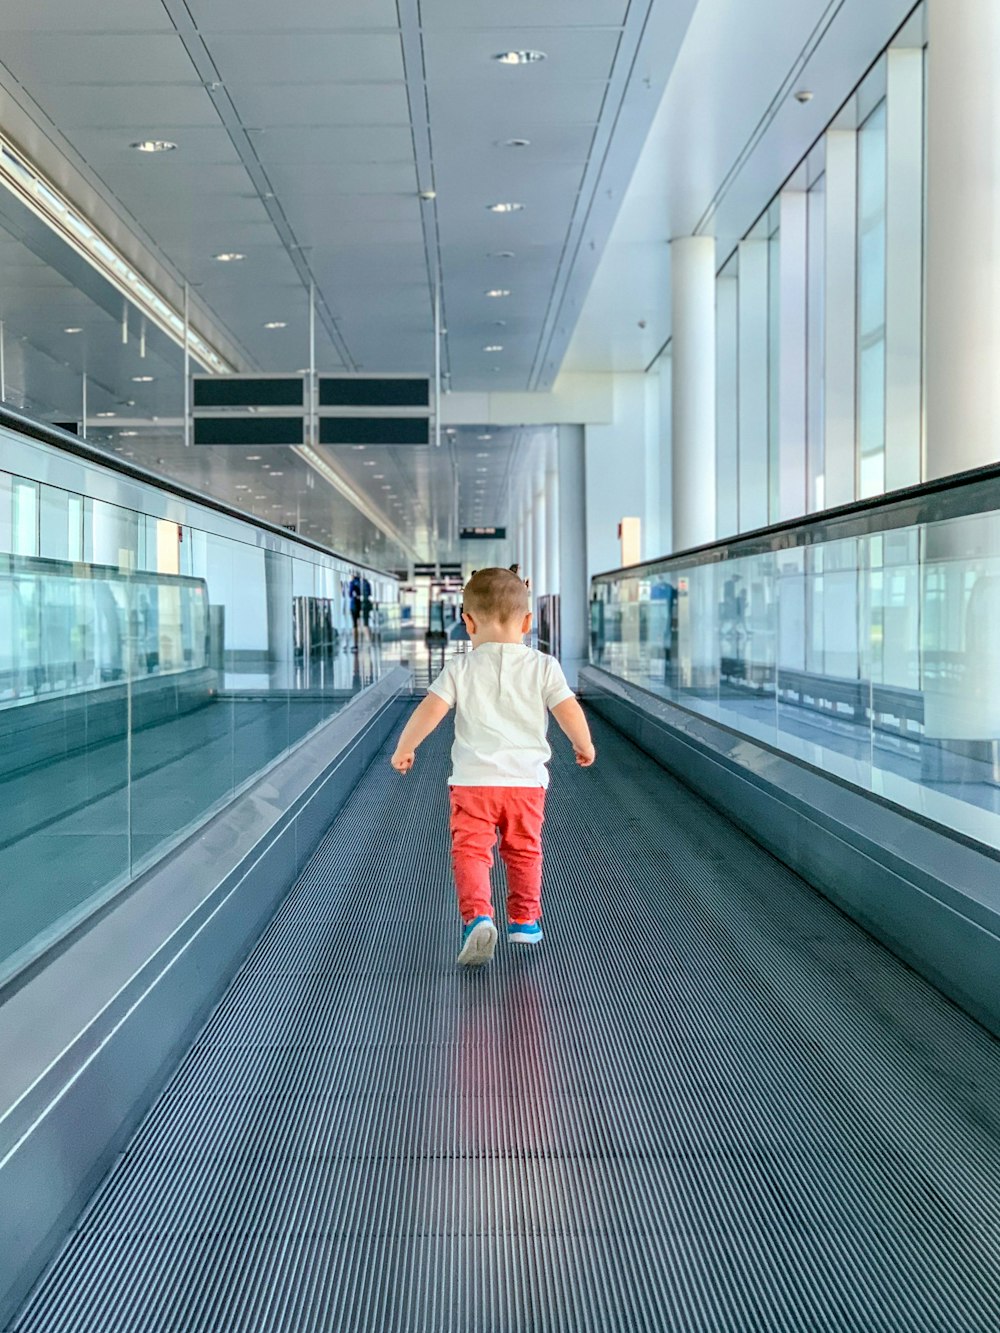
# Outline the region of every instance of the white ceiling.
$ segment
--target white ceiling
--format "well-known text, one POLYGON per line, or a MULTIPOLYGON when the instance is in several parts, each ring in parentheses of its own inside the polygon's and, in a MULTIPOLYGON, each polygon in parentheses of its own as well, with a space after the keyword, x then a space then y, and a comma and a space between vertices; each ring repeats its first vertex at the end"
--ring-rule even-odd
MULTIPOLYGON (((728 0, 440 0, 85 0, 6 0, 0 11, 0 127, 175 304, 188 281, 195 324, 241 369, 296 370, 308 364, 308 286, 317 285, 319 370, 430 372, 433 359, 433 285, 440 265, 445 322, 444 365, 455 391, 547 388, 559 370, 644 369, 669 335, 669 237, 703 227, 725 247, 745 231, 910 7, 910 0, 768 0, 740 8, 728 0), (545 63, 508 69, 490 58, 503 49, 526 47, 547 51, 545 63), (144 137, 176 140, 177 152, 143 156, 128 146, 144 137), (522 202, 524 212, 498 217, 485 207, 497 199, 522 202), (788 97, 800 78, 817 93, 805 109, 788 97), (247 255, 241 263, 219 264, 212 256, 235 249, 247 255)), ((89 409, 151 421, 117 445, 232 499, 249 481, 229 451, 183 451, 178 430, 153 425, 151 417, 178 418, 183 404, 180 352, 151 329, 141 358, 137 319, 122 344, 119 296, 96 289, 73 254, 61 255, 0 193, 0 298, 10 395, 44 417, 76 417, 86 369, 89 409)), ((420 559, 451 550, 455 525, 506 521, 506 479, 519 446, 516 432, 483 444, 472 430, 448 439, 441 450, 383 450, 386 481, 376 481, 361 452, 338 450, 334 464, 366 498, 364 518, 293 456, 268 487, 267 510, 301 514, 344 552, 397 562, 399 548, 371 524, 380 514, 420 559)))
POLYGON ((444 357, 455 389, 522 388, 551 382, 569 334, 554 319, 577 270, 573 249, 598 187, 621 195, 642 141, 615 132, 616 120, 639 91, 649 120, 678 50, 694 0, 563 0, 498 8, 485 0, 288 0, 278 7, 264 0, 19 0, 0 9, 0 82, 38 131, 24 148, 77 199, 84 180, 116 217, 131 220, 163 268, 196 285, 204 319, 222 324, 255 364, 289 370, 306 361, 308 281, 315 280, 320 300, 324 366, 404 372, 432 368, 432 286, 440 263, 448 328, 444 357), (549 58, 541 64, 508 69, 491 57, 522 45, 544 50, 549 58), (142 138, 172 139, 179 149, 163 155, 137 155, 128 144, 142 138), (636 78, 635 55, 642 43, 656 47, 656 72, 636 78), (497 217, 485 206, 508 198, 526 205, 523 214, 497 217), (503 356, 484 353, 497 319, 504 319, 503 356), (211 256, 232 249, 246 253, 247 261, 224 271, 211 256), (263 323, 281 319, 289 325, 279 336, 264 334, 263 323), (492 303, 484 292, 499 284, 512 296, 492 303), (513 137, 531 139, 527 148, 503 147, 513 137), (514 260, 491 260, 496 250, 514 250, 514 260), (419 190, 435 189, 436 201, 421 203, 419 190))

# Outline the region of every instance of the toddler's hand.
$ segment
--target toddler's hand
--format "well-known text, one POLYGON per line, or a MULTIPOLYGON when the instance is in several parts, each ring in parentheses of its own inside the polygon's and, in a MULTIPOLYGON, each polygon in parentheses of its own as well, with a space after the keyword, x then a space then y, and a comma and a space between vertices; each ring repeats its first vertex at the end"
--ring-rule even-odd
POLYGON ((594 763, 596 758, 596 750, 592 743, 584 749, 576 749, 576 761, 579 766, 588 767, 594 763))
POLYGON ((406 773, 413 767, 415 760, 415 751, 396 751, 393 755, 390 762, 392 766, 397 772, 406 773))

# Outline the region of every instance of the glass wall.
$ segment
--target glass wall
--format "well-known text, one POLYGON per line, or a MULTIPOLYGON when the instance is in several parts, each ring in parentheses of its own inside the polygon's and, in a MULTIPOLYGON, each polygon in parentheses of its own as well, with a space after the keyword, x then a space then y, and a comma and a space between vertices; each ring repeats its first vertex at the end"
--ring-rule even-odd
POLYGON ((1000 472, 996 478, 831 520, 818 518, 782 535, 731 543, 690 562, 685 556, 596 578, 592 585, 592 663, 652 692, 984 844, 1000 849, 1000 541, 1000 472))
MULTIPOLYGON (((919 9, 846 103, 830 127, 719 270, 716 298, 720 356, 717 413, 718 477, 735 495, 718 500, 721 537, 920 481, 922 421, 922 291, 924 112, 923 103, 924 17, 919 9), (797 232, 782 247, 781 205, 805 203, 805 244, 797 232), (735 482, 730 459, 738 459, 735 482)), ((801 217, 799 206, 786 208, 788 217, 801 217)))
POLYGON ((806 471, 808 512, 815 512, 825 507, 825 443, 826 285, 825 281, 826 179, 825 171, 810 187, 807 198, 807 255, 806 298, 807 312, 806 335, 807 466, 806 471))
POLYGON ((857 412, 858 466, 856 493, 860 499, 883 493, 885 484, 886 270, 886 105, 884 99, 860 128, 858 135, 857 241, 857 375, 858 393, 857 412))
POLYGON ((30 957, 186 836, 214 810, 378 677, 400 636, 396 580, 179 499, 172 503, 182 522, 164 518, 163 493, 90 464, 71 470, 101 484, 74 490, 51 483, 61 470, 59 451, 3 433, 4 460, 16 459, 21 472, 0 471, 0 798, 0 978, 30 957), (134 502, 114 503, 116 490, 134 502))

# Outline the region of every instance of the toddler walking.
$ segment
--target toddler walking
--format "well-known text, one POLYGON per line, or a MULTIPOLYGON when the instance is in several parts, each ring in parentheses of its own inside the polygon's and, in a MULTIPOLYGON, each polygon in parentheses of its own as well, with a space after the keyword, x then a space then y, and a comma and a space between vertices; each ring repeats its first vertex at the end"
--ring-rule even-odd
POLYGON ((416 749, 455 707, 455 733, 450 780, 452 858, 460 911, 464 925, 459 965, 480 965, 492 959, 497 936, 490 894, 490 871, 497 830, 508 878, 508 940, 519 945, 541 941, 541 833, 551 751, 545 736, 549 710, 573 746, 578 764, 585 767, 594 763, 595 753, 586 718, 555 659, 525 646, 522 639, 532 626, 528 590, 520 578, 509 570, 491 568, 478 571, 465 587, 463 617, 474 651, 450 660, 408 720, 390 762, 402 774, 413 768, 416 749))

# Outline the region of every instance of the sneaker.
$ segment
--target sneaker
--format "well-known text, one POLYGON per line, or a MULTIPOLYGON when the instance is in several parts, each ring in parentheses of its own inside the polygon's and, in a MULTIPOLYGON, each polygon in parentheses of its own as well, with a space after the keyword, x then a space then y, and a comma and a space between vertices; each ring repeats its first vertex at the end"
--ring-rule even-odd
POLYGON ((544 936, 539 922, 537 920, 528 922, 508 922, 508 942, 518 944, 535 944, 541 941, 544 936))
POLYGON ((477 917, 464 928, 461 950, 457 958, 457 964, 464 966, 478 966, 490 962, 493 956, 498 933, 491 917, 481 915, 477 917))

